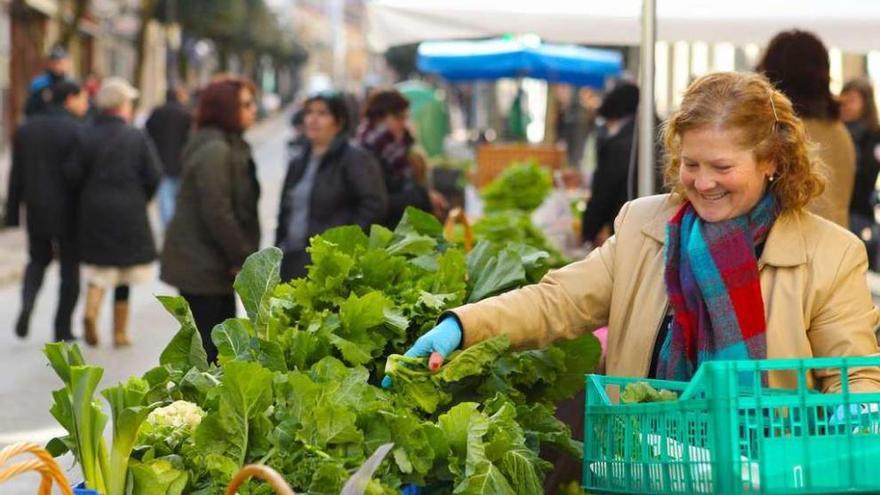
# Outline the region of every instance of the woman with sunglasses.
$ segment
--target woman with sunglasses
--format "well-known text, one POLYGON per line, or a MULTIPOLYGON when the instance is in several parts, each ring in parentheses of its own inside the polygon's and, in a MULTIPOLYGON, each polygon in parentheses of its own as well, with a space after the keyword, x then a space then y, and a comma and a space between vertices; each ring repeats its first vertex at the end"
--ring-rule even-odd
POLYGON ((227 77, 213 82, 201 92, 195 118, 195 129, 184 148, 182 177, 174 216, 168 228, 161 263, 161 279, 179 290, 190 306, 210 361, 216 361, 217 351, 210 337, 213 327, 227 319, 235 317, 234 279, 248 255, 257 250, 261 238, 257 204, 260 191, 250 145, 243 139, 243 132, 254 124, 256 119, 256 92, 253 83, 245 79, 227 77))

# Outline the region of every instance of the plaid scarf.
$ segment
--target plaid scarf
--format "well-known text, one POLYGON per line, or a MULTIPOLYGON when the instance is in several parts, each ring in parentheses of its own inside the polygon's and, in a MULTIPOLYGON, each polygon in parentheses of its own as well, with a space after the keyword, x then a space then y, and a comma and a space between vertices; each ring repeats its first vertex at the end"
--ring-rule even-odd
POLYGON ((661 348, 656 374, 659 379, 685 380, 691 378, 702 362, 712 360, 766 359, 766 324, 755 247, 763 243, 778 214, 775 197, 768 192, 749 213, 729 220, 712 223, 702 221, 690 203, 686 202, 667 225, 665 280, 674 317, 661 348))
POLYGON ((359 126, 357 133, 357 141, 380 161, 383 169, 397 177, 404 177, 411 173, 408 152, 414 141, 411 135, 407 132, 403 140, 398 141, 384 124, 372 125, 366 121, 359 126))

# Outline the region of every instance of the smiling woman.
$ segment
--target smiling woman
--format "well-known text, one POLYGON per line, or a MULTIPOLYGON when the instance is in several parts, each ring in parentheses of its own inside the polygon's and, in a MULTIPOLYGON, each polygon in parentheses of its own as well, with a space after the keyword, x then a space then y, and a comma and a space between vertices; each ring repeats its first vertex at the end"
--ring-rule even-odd
POLYGON ((737 144, 728 131, 715 128, 701 128, 688 131, 682 135, 682 151, 679 169, 679 180, 689 200, 703 220, 713 222, 728 220, 748 213, 764 194, 768 181, 776 174, 776 165, 771 163, 757 163, 751 150, 744 149, 737 144))
MULTIPOLYGON (((496 335, 507 335, 518 348, 540 347, 608 326, 606 374, 624 376, 644 376, 687 381, 706 361, 872 355, 879 351, 873 330, 880 322, 865 281, 866 253, 860 241, 846 230, 805 210, 806 205, 823 191, 823 182, 809 153, 805 132, 788 99, 759 74, 717 73, 698 78, 686 91, 680 110, 671 116, 664 128, 667 163, 664 172, 672 194, 641 198, 626 204, 615 221, 615 235, 584 259, 548 274, 540 283, 449 311, 440 324, 419 339, 411 354, 449 353, 452 341, 466 348, 496 335)), ((880 391, 880 368, 867 367, 849 370, 849 391, 880 391)), ((840 391, 841 373, 824 369, 808 376, 809 384, 825 392, 840 391)), ((794 388, 798 380, 790 373, 770 371, 767 378, 771 387, 794 388)))
POLYGON ((804 125, 796 115, 790 101, 763 77, 755 75, 720 73, 708 75, 694 82, 687 90, 680 109, 664 125, 664 139, 667 152, 664 174, 668 185, 674 192, 692 202, 704 220, 713 221, 729 219, 747 213, 770 186, 784 211, 802 208, 824 191, 824 181, 817 171, 819 166, 810 155, 804 125), (709 214, 711 200, 719 200, 714 203, 715 214, 709 214), (720 215, 719 210, 726 210, 726 215, 720 215))

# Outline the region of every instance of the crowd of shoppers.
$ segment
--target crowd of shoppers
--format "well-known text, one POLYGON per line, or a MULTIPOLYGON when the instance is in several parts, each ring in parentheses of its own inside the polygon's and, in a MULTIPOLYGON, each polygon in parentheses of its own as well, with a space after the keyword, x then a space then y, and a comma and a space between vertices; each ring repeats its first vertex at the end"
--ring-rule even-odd
MULTIPOLYGON (((178 289, 192 309, 210 357, 217 355, 209 336, 213 326, 236 314, 232 284, 246 257, 259 247, 261 233, 257 204, 260 194, 253 154, 242 134, 255 122, 258 92, 252 82, 232 76, 219 76, 201 90, 194 109, 184 87, 173 87, 146 121, 145 132, 130 125, 137 91, 122 79, 106 78, 91 94, 70 79, 68 57, 62 48, 50 51, 46 71, 34 80, 27 103, 28 118, 15 134, 6 223, 17 226, 22 205, 26 212, 30 259, 24 275, 21 311, 14 331, 24 338, 46 267, 54 257, 61 261, 62 277, 54 338, 73 339, 70 319, 80 291, 80 263, 86 286, 84 338, 91 346, 99 342, 99 308, 106 292, 114 291, 113 343, 128 345, 127 310, 131 285, 147 279, 159 252, 147 218, 148 205, 155 195, 165 236, 161 251, 161 279, 178 289)), ((288 166, 281 193, 274 243, 283 251, 281 277, 289 279, 306 275, 309 239, 337 225, 397 225, 408 206, 443 215, 449 204, 429 186, 424 156, 419 150, 409 126, 409 100, 396 89, 374 89, 360 106, 350 94, 326 92, 309 95, 294 113, 295 137, 288 150, 288 166)), ((769 44, 756 69, 790 100, 810 142, 818 144, 816 165, 827 181, 824 193, 806 208, 850 229, 865 241, 873 267, 876 263, 875 183, 880 169, 880 127, 870 82, 848 82, 838 99, 831 93, 828 51, 820 40, 808 32, 793 30, 780 33, 769 44)), ((595 111, 598 118, 594 137, 597 166, 592 178, 592 194, 583 218, 583 240, 598 248, 614 231, 614 220, 625 203, 634 197, 635 142, 639 87, 620 80, 605 94, 595 111)))

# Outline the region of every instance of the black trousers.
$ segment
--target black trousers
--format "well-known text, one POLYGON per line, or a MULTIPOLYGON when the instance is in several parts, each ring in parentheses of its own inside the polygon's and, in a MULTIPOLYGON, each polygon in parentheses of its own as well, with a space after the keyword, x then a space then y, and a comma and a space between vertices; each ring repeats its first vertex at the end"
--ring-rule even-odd
POLYGON ((233 293, 221 295, 206 295, 181 292, 181 296, 188 302, 200 334, 203 345, 207 354, 209 363, 217 361, 217 349, 210 337, 214 327, 227 319, 236 317, 235 297, 233 293))
POLYGON ((79 296, 80 286, 79 256, 76 242, 72 239, 28 234, 29 261, 25 270, 22 291, 22 307, 16 330, 22 337, 27 334, 31 314, 38 294, 42 286, 46 269, 54 257, 58 257, 60 264, 60 283, 58 303, 55 320, 55 340, 71 339, 71 317, 79 296))

